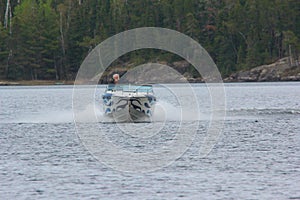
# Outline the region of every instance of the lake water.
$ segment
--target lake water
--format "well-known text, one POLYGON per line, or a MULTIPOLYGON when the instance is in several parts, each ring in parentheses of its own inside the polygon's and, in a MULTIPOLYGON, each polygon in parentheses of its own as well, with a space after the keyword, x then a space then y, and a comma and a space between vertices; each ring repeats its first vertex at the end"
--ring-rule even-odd
MULTIPOLYGON (((72 86, 0 87, 0 199, 300 199, 300 82, 289 83, 239 83, 225 84, 226 100, 226 116, 223 129, 210 153, 205 158, 198 155, 210 124, 210 96, 205 84, 192 84, 202 114, 195 116, 193 105, 185 105, 191 114, 183 121, 178 114, 182 111, 173 92, 174 88, 184 91, 186 86, 174 85, 154 88, 159 100, 152 123, 140 124, 120 124, 104 123, 101 107, 95 106, 95 113, 99 121, 95 123, 88 122, 75 125, 72 110, 72 86), (138 163, 126 163, 126 157, 109 157, 113 154, 98 154, 107 156, 99 158, 86 145, 78 132, 78 125, 85 128, 81 130, 101 130, 105 139, 133 155, 142 155, 159 149, 167 143, 171 144, 176 139, 175 135, 183 130, 195 131, 195 136, 181 155, 173 158, 171 154, 164 154, 172 157, 160 157, 169 160, 162 167, 154 161, 148 172, 140 170, 129 172, 120 166, 133 167, 138 163)), ((98 87, 95 99, 100 98, 103 87, 98 87)), ((138 161, 141 166, 148 161, 146 157, 138 161)), ((181 149, 182 140, 176 148, 181 149)))

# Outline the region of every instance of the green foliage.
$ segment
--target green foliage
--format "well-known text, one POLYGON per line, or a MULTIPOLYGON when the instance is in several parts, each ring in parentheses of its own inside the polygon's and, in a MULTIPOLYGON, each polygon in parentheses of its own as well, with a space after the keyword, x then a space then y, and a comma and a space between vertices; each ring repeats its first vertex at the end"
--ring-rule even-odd
MULTIPOLYGON (((90 50, 107 38, 122 31, 138 27, 152 26, 169 28, 177 30, 188 35, 200 43, 210 54, 225 77, 235 71, 246 69, 274 61, 292 53, 295 58, 300 51, 299 39, 300 35, 300 1, 266 0, 223 0, 219 1, 213 0, 85 0, 81 1, 75 0, 29 0, 11 1, 12 17, 12 34, 3 25, 6 8, 6 0, 0 0, 0 77, 16 79, 74 79, 81 63, 90 50)), ((170 63, 180 59, 174 54, 153 50, 142 50, 122 56, 115 63, 126 63, 141 64, 145 62, 166 61, 170 63)), ((191 69, 189 73, 196 73, 191 69)))
POLYGON ((54 68, 55 59, 58 55, 58 32, 57 15, 51 5, 51 0, 43 1, 39 1, 23 0, 22 3, 15 8, 15 16, 13 19, 13 30, 12 39, 14 44, 11 48, 13 53, 11 62, 14 66, 18 66, 22 73, 22 77, 15 77, 15 73, 11 74, 11 78, 32 79, 45 79, 45 72, 50 68, 54 68))
POLYGON ((8 30, 5 30, 4 27, 3 28, 0 22, 0 77, 1 79, 6 78, 6 74, 7 60, 9 54, 8 45, 8 30))

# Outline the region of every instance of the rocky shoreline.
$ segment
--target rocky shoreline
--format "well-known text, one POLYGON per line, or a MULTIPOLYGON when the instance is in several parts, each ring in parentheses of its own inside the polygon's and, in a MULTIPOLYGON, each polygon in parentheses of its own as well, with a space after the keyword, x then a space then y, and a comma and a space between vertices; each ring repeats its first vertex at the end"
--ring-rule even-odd
MULTIPOLYGON (((300 65, 297 60, 291 61, 289 57, 285 57, 272 64, 259 66, 248 70, 241 71, 234 73, 227 77, 222 80, 225 82, 264 82, 287 81, 300 81, 300 65)), ((170 66, 184 76, 188 82, 193 83, 200 83, 204 82, 200 75, 195 72, 187 61, 176 61, 178 62, 168 63, 163 62, 159 64, 170 66)), ((0 81, 0 86, 4 86, 39 85, 72 85, 75 81, 67 81, 45 80, 21 81, 5 81, 0 81)), ((102 84, 107 84, 114 73, 118 73, 122 76, 127 72, 128 68, 122 66, 106 71, 99 79, 99 76, 95 76, 95 80, 100 80, 99 83, 102 84)), ((163 83, 175 83, 174 80, 180 80, 173 77, 169 77, 167 73, 163 78, 163 83)))
MULTIPOLYGON (((290 57, 285 57, 271 64, 259 66, 248 70, 241 71, 234 73, 227 77, 223 78, 223 82, 265 82, 288 81, 300 81, 300 66, 299 62, 295 59, 291 61, 290 57)), ((170 66, 184 76, 188 82, 193 83, 201 83, 205 81, 202 78, 190 65, 187 61, 183 60, 184 61, 179 61, 171 63, 166 63, 162 62, 161 64, 170 66)), ((101 77, 100 82, 104 84, 108 82, 113 73, 118 73, 122 76, 128 69, 124 67, 120 67, 116 70, 107 72, 101 77)), ((164 83, 174 83, 174 77, 170 77, 166 74, 163 78, 164 83)))
POLYGON ((285 81, 300 81, 300 66, 297 60, 291 63, 291 61, 289 57, 285 57, 272 64, 259 66, 248 70, 237 72, 224 79, 224 82, 264 82, 285 81))

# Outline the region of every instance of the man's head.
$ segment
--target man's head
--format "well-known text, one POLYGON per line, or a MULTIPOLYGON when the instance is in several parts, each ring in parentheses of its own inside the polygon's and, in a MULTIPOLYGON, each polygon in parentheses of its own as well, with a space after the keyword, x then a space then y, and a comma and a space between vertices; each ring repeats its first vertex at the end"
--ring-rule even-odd
POLYGON ((120 79, 119 74, 115 74, 113 75, 114 83, 118 83, 119 79, 120 79))

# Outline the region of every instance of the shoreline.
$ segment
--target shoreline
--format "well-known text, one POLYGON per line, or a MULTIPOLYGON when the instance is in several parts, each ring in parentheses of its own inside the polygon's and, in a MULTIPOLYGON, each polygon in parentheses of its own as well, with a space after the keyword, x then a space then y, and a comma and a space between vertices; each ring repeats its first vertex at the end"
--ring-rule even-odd
POLYGON ((74 81, 66 81, 48 80, 22 80, 18 81, 6 80, 0 80, 0 86, 37 86, 42 85, 40 86, 53 85, 73 85, 74 83, 74 81))
MULTIPOLYGON (((290 57, 285 57, 280 59, 273 63, 260 66, 246 70, 237 71, 228 76, 223 78, 223 82, 226 83, 260 82, 300 82, 300 65, 298 61, 295 63, 291 63, 290 57)), ((27 86, 50 85, 74 85, 75 80, 21 80, 15 81, 2 79, 4 80, 0 80, 0 86, 27 86)), ((172 63, 173 68, 182 74, 189 83, 205 83, 201 76, 193 77, 192 74, 188 73, 188 68, 190 64, 185 60, 172 63)), ((125 74, 128 68, 121 68, 108 72, 102 79, 98 74, 93 78, 94 82, 98 80, 98 84, 106 84, 110 80, 106 77, 112 77, 113 73, 118 73, 121 75, 125 74)), ((161 78, 161 83, 174 83, 178 81, 170 79, 167 74, 161 78)), ((136 77, 131 77, 129 82, 136 82, 136 77)), ((213 79, 210 79, 209 82, 213 81, 213 79)), ((153 79, 156 81, 160 82, 159 80, 153 79)), ((87 84, 90 81, 86 80, 87 84)), ((178 83, 182 82, 179 79, 178 83)), ((143 72, 147 74, 147 71, 143 72)), ((149 79, 150 83, 152 79, 149 79)))
MULTIPOLYGON (((36 80, 30 81, 26 80, 20 81, 12 81, 0 80, 0 87, 3 86, 44 86, 67 85, 74 85, 74 82, 76 81, 64 81, 46 80, 36 80)), ((238 81, 226 80, 227 79, 223 80, 223 83, 255 83, 282 82, 300 82, 300 80, 290 80, 266 81, 238 81)), ((193 81, 189 83, 204 83, 206 82, 200 81, 193 81)), ((99 84, 102 85, 106 85, 105 83, 103 84, 99 84)), ((171 84, 173 83, 168 83, 171 84)), ((175 82, 174 84, 176 84, 175 82)))

